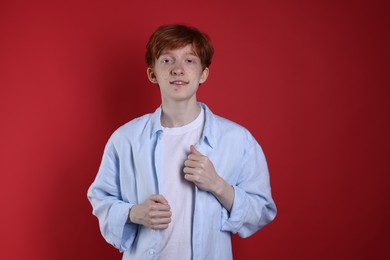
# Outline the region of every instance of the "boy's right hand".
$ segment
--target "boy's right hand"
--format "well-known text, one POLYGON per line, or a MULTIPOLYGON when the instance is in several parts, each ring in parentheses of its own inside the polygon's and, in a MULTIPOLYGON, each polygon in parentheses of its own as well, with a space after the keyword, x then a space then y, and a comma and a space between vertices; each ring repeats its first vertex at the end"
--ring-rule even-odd
POLYGON ((146 226, 155 230, 159 230, 166 229, 171 221, 171 214, 170 207, 167 200, 161 195, 151 195, 143 204, 134 205, 131 209, 129 213, 129 219, 132 223, 139 224, 146 226))

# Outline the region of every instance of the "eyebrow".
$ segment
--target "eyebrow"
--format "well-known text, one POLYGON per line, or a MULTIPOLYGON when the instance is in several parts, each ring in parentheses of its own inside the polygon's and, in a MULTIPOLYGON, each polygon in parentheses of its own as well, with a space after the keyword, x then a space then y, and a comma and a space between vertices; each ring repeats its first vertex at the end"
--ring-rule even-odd
MULTIPOLYGON (((163 55, 167 55, 171 54, 172 50, 164 50, 166 51, 162 51, 160 55, 160 56, 163 55)), ((186 55, 190 55, 198 57, 198 56, 194 51, 190 51, 190 52, 183 53, 186 55)))

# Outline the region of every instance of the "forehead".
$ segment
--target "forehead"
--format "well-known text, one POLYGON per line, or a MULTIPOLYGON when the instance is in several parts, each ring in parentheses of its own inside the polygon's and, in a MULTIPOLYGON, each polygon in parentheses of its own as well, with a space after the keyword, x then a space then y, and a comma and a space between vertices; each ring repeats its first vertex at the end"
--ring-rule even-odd
POLYGON ((187 46, 172 49, 168 48, 162 50, 161 55, 189 55, 198 56, 196 53, 196 52, 193 47, 194 46, 190 44, 186 45, 187 46))

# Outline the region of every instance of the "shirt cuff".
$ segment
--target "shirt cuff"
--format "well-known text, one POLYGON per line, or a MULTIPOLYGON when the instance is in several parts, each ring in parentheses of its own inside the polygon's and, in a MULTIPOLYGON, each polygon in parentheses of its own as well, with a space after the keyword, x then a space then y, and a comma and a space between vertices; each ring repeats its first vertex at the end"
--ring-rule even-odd
POLYGON ((248 203, 246 203, 247 198, 246 195, 245 191, 236 186, 232 188, 234 188, 234 200, 230 214, 225 208, 222 209, 221 230, 224 231, 228 231, 233 233, 237 233, 242 226, 246 216, 249 209, 248 203))

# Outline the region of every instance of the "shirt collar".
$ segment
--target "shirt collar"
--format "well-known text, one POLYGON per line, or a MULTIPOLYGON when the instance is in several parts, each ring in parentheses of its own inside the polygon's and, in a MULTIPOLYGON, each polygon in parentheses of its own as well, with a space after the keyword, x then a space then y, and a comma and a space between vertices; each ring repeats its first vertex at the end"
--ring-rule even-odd
POLYGON ((150 138, 153 138, 154 135, 159 135, 162 131, 163 129, 161 123, 161 118, 162 106, 160 105, 151 116, 151 125, 152 129, 150 136, 150 138))
MULTIPOLYGON (((218 125, 215 119, 215 115, 213 114, 206 104, 199 102, 197 103, 204 109, 205 113, 205 122, 203 131, 201 139, 203 141, 209 146, 213 149, 213 145, 215 145, 214 141, 216 140, 216 135, 218 132, 218 125)), ((161 124, 161 120, 162 106, 160 105, 151 116, 151 125, 152 129, 150 137, 151 138, 155 135, 159 135, 163 130, 163 128, 161 124)))
POLYGON ((202 103, 199 102, 198 104, 203 107, 203 108, 205 112, 205 122, 203 131, 201 139, 202 140, 208 145, 209 145, 212 149, 215 144, 214 142, 216 139, 216 134, 218 131, 218 126, 215 119, 215 116, 211 111, 206 104, 202 103))

